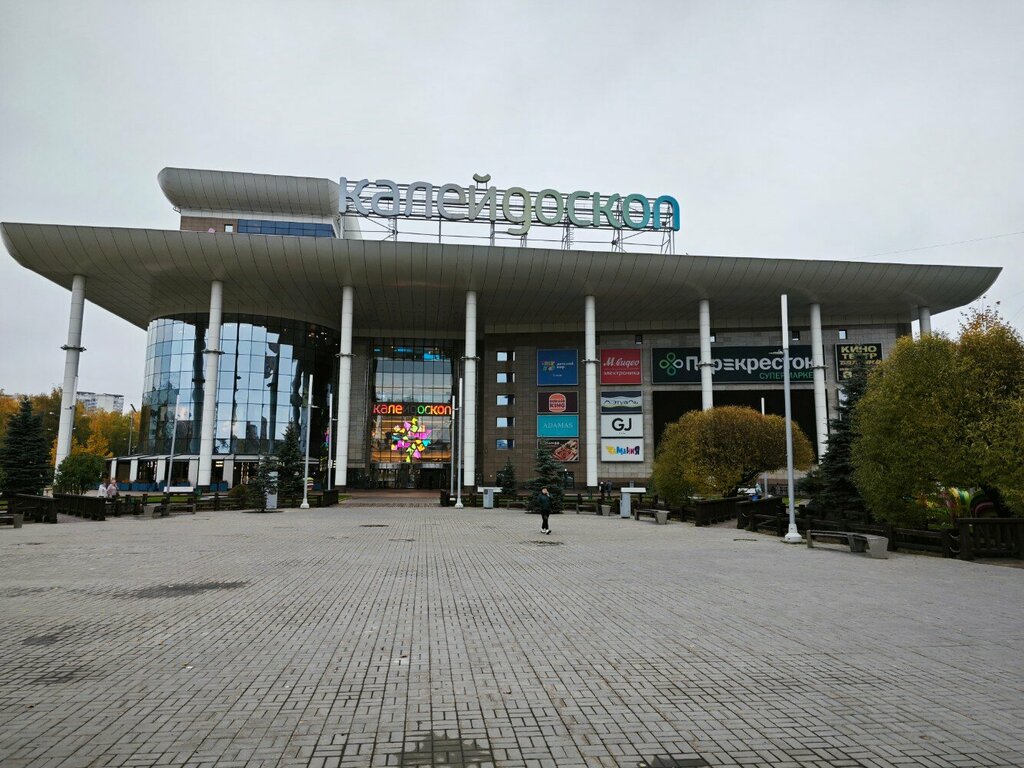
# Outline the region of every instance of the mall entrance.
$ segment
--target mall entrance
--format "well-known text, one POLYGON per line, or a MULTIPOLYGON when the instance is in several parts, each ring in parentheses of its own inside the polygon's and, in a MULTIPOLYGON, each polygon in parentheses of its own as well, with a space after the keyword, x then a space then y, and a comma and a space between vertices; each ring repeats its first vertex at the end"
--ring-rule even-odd
POLYGON ((369 467, 362 487, 370 489, 422 490, 449 489, 453 425, 453 397, 455 377, 455 353, 453 340, 397 339, 374 339, 371 344, 369 391, 370 410, 368 418, 369 467))
POLYGON ((369 487, 380 489, 402 489, 437 490, 449 488, 450 467, 432 464, 402 463, 400 464, 380 464, 372 467, 368 477, 369 487))

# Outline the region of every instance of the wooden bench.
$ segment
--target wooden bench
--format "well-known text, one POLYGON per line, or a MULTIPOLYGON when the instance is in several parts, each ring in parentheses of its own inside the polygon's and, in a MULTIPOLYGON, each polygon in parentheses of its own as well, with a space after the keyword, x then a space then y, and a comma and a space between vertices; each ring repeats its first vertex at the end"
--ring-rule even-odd
POLYGON ((22 528, 24 516, 20 513, 4 512, 6 513, 0 513, 0 524, 10 524, 15 528, 22 528))
POLYGON ((851 552, 863 553, 875 558, 888 558, 888 541, 887 537, 849 532, 817 530, 807 530, 806 534, 807 546, 812 549, 815 541, 837 544, 845 544, 849 547, 851 552))

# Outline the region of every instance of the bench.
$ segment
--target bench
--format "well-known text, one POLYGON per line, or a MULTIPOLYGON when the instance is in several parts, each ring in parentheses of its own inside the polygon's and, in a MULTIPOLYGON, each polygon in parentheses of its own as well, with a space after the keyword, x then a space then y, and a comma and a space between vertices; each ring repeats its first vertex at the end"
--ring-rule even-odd
POLYGON ((645 516, 649 516, 653 518, 655 523, 659 525, 663 525, 667 524, 670 511, 665 509, 645 508, 633 507, 633 517, 639 522, 641 515, 645 516))
POLYGON ((15 528, 22 528, 24 516, 20 513, 8 513, 0 513, 0 524, 10 524, 15 528))
POLYGON ((888 558, 888 538, 881 536, 849 532, 817 530, 807 530, 806 537, 808 548, 813 548, 815 541, 837 544, 845 544, 849 547, 851 552, 863 553, 875 558, 888 558))
POLYGON ((195 514, 195 502, 189 502, 187 503, 161 503, 153 506, 152 515, 153 518, 160 517, 167 517, 172 513, 184 513, 195 514))

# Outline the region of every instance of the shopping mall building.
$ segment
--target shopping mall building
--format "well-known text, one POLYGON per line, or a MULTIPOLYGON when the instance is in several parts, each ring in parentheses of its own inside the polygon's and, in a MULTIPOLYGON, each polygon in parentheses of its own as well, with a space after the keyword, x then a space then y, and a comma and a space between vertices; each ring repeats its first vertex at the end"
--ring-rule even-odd
POLYGON ((689 410, 736 403, 783 414, 782 295, 787 297, 793 417, 821 452, 838 400, 838 385, 857 353, 881 360, 915 320, 929 333, 930 315, 962 306, 981 296, 998 277, 999 268, 703 256, 674 253, 680 206, 673 197, 495 188, 484 175, 467 185, 313 178, 170 168, 159 173, 159 186, 181 218, 178 230, 3 223, 3 242, 16 262, 71 291, 58 460, 69 452, 79 360, 88 339, 82 328, 85 299, 144 329, 148 335, 138 450, 114 463, 121 482, 226 487, 246 478, 260 455, 276 450, 288 424, 311 425, 311 452, 323 481, 336 486, 448 488, 454 462, 462 466, 465 486, 491 485, 509 460, 521 481, 531 477, 538 446, 550 448, 577 488, 644 480, 650 474, 658 437, 665 426, 689 410))

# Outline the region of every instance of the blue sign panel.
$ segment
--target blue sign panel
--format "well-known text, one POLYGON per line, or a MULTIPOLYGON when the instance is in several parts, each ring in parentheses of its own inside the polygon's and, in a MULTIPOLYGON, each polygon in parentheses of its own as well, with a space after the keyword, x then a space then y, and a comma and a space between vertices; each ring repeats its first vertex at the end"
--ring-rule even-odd
POLYGON ((537 437, 579 437, 579 415, 537 415, 537 437))
POLYGON ((577 365, 578 349, 537 349, 537 386, 578 386, 578 370, 577 365))

